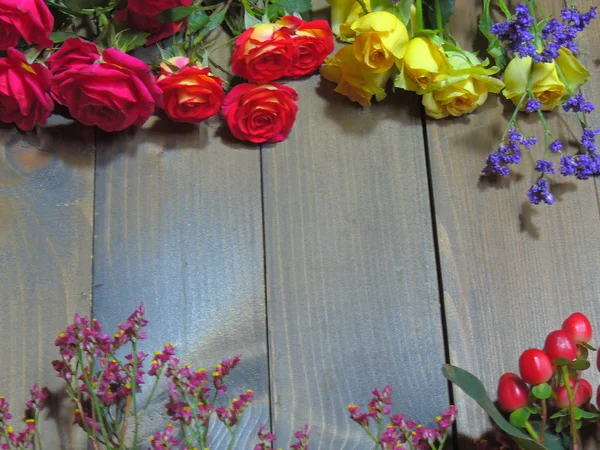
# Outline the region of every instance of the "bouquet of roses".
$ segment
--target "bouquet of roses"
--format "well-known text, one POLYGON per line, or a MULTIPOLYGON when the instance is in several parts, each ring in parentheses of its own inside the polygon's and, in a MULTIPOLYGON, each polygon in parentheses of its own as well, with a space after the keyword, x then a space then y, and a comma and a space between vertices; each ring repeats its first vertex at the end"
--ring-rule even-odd
POLYGON ((428 116, 439 119, 450 116, 460 116, 473 111, 485 102, 490 92, 498 93, 505 85, 493 76, 501 69, 489 66, 489 60, 481 61, 474 53, 462 49, 450 33, 448 23, 454 8, 453 0, 418 1, 366 0, 332 0, 332 27, 340 39, 351 43, 326 61, 321 73, 324 78, 337 83, 335 91, 365 106, 370 106, 373 95, 379 101, 386 97, 386 86, 391 79, 394 87, 414 92, 422 96, 422 103, 428 116))
POLYGON ((0 0, 0 65, 0 122, 15 123, 21 130, 29 130, 39 123, 44 124, 59 104, 75 121, 107 131, 117 131, 144 124, 151 115, 161 112, 174 121, 195 123, 221 113, 234 137, 256 143, 281 141, 288 135, 295 120, 297 93, 291 88, 274 82, 282 78, 293 79, 306 76, 317 70, 333 48, 332 33, 326 21, 307 22, 299 15, 310 9, 310 4, 272 1, 255 4, 247 1, 212 2, 200 0, 0 0), (213 31, 222 27, 233 37, 227 44, 234 40, 231 70, 236 77, 230 83, 214 74, 213 69, 230 74, 213 60, 210 54, 219 48, 213 31), (129 54, 138 47, 154 45, 162 41, 160 58, 151 65, 129 54))

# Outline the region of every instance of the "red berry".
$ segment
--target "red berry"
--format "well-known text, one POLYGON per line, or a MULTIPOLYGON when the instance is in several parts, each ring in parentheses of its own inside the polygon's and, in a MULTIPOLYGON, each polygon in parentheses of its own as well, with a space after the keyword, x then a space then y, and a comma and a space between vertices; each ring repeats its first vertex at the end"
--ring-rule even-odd
POLYGON ((536 349, 528 349, 520 355, 519 364, 519 368, 522 379, 527 383, 532 385, 536 385, 548 382, 552 377, 554 372, 554 368, 549 357, 542 350, 536 349))
POLYGON ((529 388, 521 378, 517 374, 511 373, 505 373, 500 377, 498 385, 498 401, 501 408, 508 413, 527 405, 529 397, 529 388))
POLYGON ((563 322, 562 329, 570 334, 573 338, 576 343, 586 343, 591 339, 592 335, 592 327, 590 322, 586 316, 580 312, 576 312, 570 316, 563 322))
MULTIPOLYGON (((593 390, 591 384, 586 380, 582 379, 578 382, 570 377, 569 379, 571 388, 574 393, 575 391, 574 406, 579 407, 589 402, 593 394, 593 390)), ((568 394, 565 385, 553 389, 556 396, 553 401, 558 408, 565 408, 569 406, 568 394)))
POLYGON ((577 346, 572 336, 567 332, 563 330, 557 330, 552 332, 547 336, 544 347, 545 354, 547 354, 551 361, 553 361, 557 358, 561 357, 571 361, 575 359, 577 355, 577 346))

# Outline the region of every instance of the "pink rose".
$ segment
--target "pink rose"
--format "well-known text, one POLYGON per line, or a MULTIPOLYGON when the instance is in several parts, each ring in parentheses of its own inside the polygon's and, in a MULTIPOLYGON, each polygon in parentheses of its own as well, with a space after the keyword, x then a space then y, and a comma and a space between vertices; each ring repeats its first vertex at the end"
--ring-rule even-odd
POLYGON ((129 0, 128 4, 128 8, 138 13, 151 16, 155 16, 164 11, 165 10, 185 6, 190 6, 194 0, 129 0))
POLYGON ((57 102, 67 106, 72 117, 85 125, 96 126, 106 131, 120 131, 133 125, 142 126, 162 103, 162 92, 157 86, 149 67, 141 61, 114 48, 110 48, 102 52, 93 44, 82 42, 69 42, 73 40, 82 41, 78 38, 72 38, 65 42, 66 49, 61 49, 47 60, 53 76, 52 85, 52 94, 57 102))
POLYGON ((142 14, 128 8, 118 11, 115 17, 115 21, 119 23, 125 23, 132 28, 150 33, 146 41, 146 46, 156 43, 171 36, 176 32, 180 31, 183 25, 182 21, 178 22, 166 23, 162 22, 157 16, 142 14))
POLYGON ((0 121, 6 123, 15 123, 21 130, 32 130, 37 123, 45 124, 54 107, 54 103, 49 94, 51 82, 51 75, 46 67, 37 63, 29 64, 23 54, 17 50, 10 48, 8 52, 8 58, 0 58, 0 121))
POLYGON ((50 36, 54 23, 54 18, 47 6, 44 0, 0 0, 0 50, 4 50, 16 46, 21 37, 29 44, 34 43, 48 48, 53 46, 50 36))

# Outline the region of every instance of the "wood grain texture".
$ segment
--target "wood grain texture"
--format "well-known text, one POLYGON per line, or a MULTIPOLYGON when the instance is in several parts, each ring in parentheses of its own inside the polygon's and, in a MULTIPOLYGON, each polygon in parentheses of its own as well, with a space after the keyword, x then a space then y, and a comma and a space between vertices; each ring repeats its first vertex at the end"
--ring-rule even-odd
MULTIPOLYGON (((552 178, 552 190, 558 199, 552 207, 529 205, 526 192, 534 181, 533 167, 539 154, 523 154, 523 160, 510 178, 493 183, 478 178, 487 154, 497 147, 512 108, 497 97, 491 97, 486 105, 468 117, 438 121, 428 120, 427 125, 442 266, 443 284, 452 362, 480 377, 490 392, 495 395, 497 381, 502 372, 518 370, 518 357, 525 348, 543 346, 546 333, 560 327, 563 319, 576 310, 585 311, 595 323, 600 323, 600 308, 597 300, 600 287, 599 271, 600 231, 596 194, 593 182, 581 182, 557 176, 552 178)), ((477 36, 478 1, 457 2, 452 27, 461 44, 467 48, 481 41, 477 36)), ((459 413, 459 431, 476 437, 491 427, 476 403, 457 391, 455 396, 459 413)), ((548 114, 552 130, 566 140, 571 139, 568 120, 561 114, 548 114)), ((543 135, 543 129, 531 118, 522 120, 527 134, 543 135)), ((559 12, 562 1, 545 2, 544 7, 559 12)))
POLYGON ((448 393, 441 375, 444 353, 423 136, 418 105, 412 96, 394 96, 364 111, 332 91, 335 86, 316 77, 290 84, 299 92, 299 115, 290 137, 280 145, 262 147, 263 164, 267 271, 267 299, 270 341, 274 428, 282 448, 291 443, 293 431, 307 423, 312 427, 311 449, 367 449, 374 445, 358 426, 350 421, 345 406, 355 402, 365 408, 373 389, 393 386, 394 410, 428 423, 448 404, 448 393))
POLYGON ((0 340, 3 344, 0 348, 0 395, 6 396, 12 408, 15 424, 22 419, 30 387, 35 383, 49 386, 53 394, 50 410, 43 415, 42 431, 46 447, 54 449, 71 449, 81 446, 86 436, 71 428, 72 414, 62 381, 58 380, 50 362, 59 355, 53 344, 58 333, 72 320, 75 313, 90 314, 92 234, 94 141, 92 130, 68 124, 53 117, 49 125, 31 132, 21 133, 15 128, 7 126, 0 128, 0 265, 0 340))
MULTIPOLYGON (((170 340, 179 350, 180 358, 194 367, 212 367, 222 359, 240 353, 245 357, 231 378, 229 399, 251 387, 256 393, 256 399, 244 418, 236 448, 249 448, 261 423, 268 423, 268 373, 267 364, 260 178, 260 155, 257 148, 229 143, 230 138, 218 136, 217 121, 194 126, 153 119, 144 128, 112 135, 102 135, 99 141, 95 204, 94 315, 112 329, 141 302, 146 302, 149 339, 144 345, 146 352, 154 351, 170 340)), ((167 420, 163 415, 166 392, 164 388, 143 423, 143 438, 165 427, 167 420)), ((226 430, 220 426, 213 431, 213 448, 225 448, 226 430)))

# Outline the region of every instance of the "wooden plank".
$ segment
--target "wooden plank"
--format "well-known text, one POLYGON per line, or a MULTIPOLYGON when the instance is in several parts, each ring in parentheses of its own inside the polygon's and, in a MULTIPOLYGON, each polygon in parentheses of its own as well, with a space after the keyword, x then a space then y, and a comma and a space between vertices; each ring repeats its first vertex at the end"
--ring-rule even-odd
POLYGON ((423 136, 418 104, 413 96, 397 95, 364 111, 332 91, 335 86, 316 77, 289 84, 299 92, 299 114, 293 131, 285 143, 263 147, 263 162, 267 271, 267 297, 270 341, 274 428, 283 448, 292 440, 293 430, 308 423, 312 428, 311 449, 335 449, 367 448, 370 441, 358 425, 352 423, 345 408, 351 403, 367 404, 373 389, 391 385, 394 390, 394 410, 428 423, 448 405, 447 387, 441 376, 444 352, 423 136))
MULTIPOLYGON (((142 129, 100 137, 97 176, 94 276, 94 314, 112 328, 142 301, 146 303, 150 338, 145 344, 145 350, 153 351, 172 341, 179 350, 182 360, 196 367, 212 367, 223 358, 240 353, 245 357, 230 379, 230 393, 235 396, 249 388, 256 392, 256 399, 246 415, 236 446, 247 447, 253 442, 260 423, 268 423, 268 370, 266 343, 260 166, 258 148, 234 143, 217 133, 218 120, 196 126, 153 119, 142 129)), ((142 433, 145 438, 166 426, 163 395, 151 408, 142 433)), ((225 447, 226 430, 220 426, 213 432, 215 448, 225 447)))
MULTIPOLYGON (((434 192, 451 357, 452 362, 476 374, 494 396, 498 378, 503 372, 518 370, 518 356, 526 348, 543 346, 546 334, 561 325, 563 319, 577 309, 586 312, 595 323, 600 323, 600 308, 597 301, 600 284, 597 274, 600 269, 600 225, 594 183, 568 180, 559 175, 554 178, 553 191, 558 199, 553 206, 532 207, 525 194, 534 180, 535 155, 526 154, 512 177, 494 184, 478 178, 487 154, 497 147, 512 108, 497 97, 492 97, 485 106, 469 117, 439 121, 427 120, 427 130, 432 166, 434 192)), ((477 20, 480 13, 480 1, 456 2, 456 12, 451 26, 461 44, 468 46, 477 39, 477 20)), ((459 432, 475 437, 490 427, 488 420, 475 403, 457 390, 455 397, 459 414, 459 432)), ((570 135, 565 121, 554 113, 549 115, 551 128, 566 140, 570 135)), ((543 136, 541 127, 527 125, 525 133, 543 136)), ((558 12, 563 2, 556 0, 543 5, 558 12)))
POLYGON ((75 313, 90 314, 92 233, 94 142, 92 130, 68 124, 63 120, 52 118, 49 125, 24 134, 11 126, 0 127, 0 249, 0 285, 2 312, 0 316, 0 358, 1 364, 0 377, 1 395, 6 396, 16 421, 22 418, 31 385, 35 383, 49 386, 54 394, 50 413, 45 413, 42 431, 46 448, 70 449, 82 444, 85 435, 71 427, 72 415, 62 381, 57 378, 49 360, 59 357, 53 342, 57 335, 72 320, 75 313))

